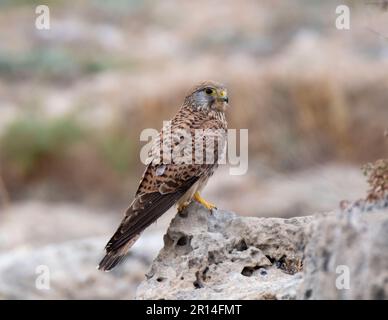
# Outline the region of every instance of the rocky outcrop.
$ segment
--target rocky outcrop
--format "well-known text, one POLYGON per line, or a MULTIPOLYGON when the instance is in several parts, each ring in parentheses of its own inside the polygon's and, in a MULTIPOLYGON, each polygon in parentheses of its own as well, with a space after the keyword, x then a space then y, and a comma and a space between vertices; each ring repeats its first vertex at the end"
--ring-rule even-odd
POLYGON ((383 200, 375 204, 361 203, 353 204, 345 210, 311 216, 287 219, 269 218, 241 217, 226 211, 218 210, 211 214, 198 204, 194 203, 174 218, 164 238, 164 247, 154 261, 144 281, 137 290, 137 299, 351 299, 355 298, 368 299, 388 299, 388 197, 383 200))
POLYGON ((375 204, 360 202, 353 205, 341 212, 337 212, 324 218, 318 217, 307 227, 306 236, 309 240, 306 247, 303 274, 304 278, 297 297, 301 299, 388 299, 388 197, 385 200, 375 204))
MULTIPOLYGON (((0 211, 0 299, 133 299, 139 284, 144 278, 144 270, 149 266, 161 247, 161 240, 164 230, 155 225, 145 232, 139 241, 131 250, 125 262, 109 273, 103 272, 96 269, 97 264, 104 254, 104 247, 109 235, 116 227, 120 217, 108 211, 101 211, 75 204, 50 204, 33 201, 27 201, 14 204, 6 211, 0 211), (40 285, 43 280, 45 285, 40 285)), ((164 219, 158 223, 164 225, 164 219)))
POLYGON ((125 263, 113 272, 105 273, 96 269, 98 261, 101 257, 103 247, 106 241, 106 237, 99 237, 70 241, 46 246, 35 249, 22 249, 13 250, 11 254, 0 254, 0 299, 129 299, 133 299, 138 284, 144 276, 144 270, 151 261, 148 254, 143 254, 137 250, 131 253, 125 263))

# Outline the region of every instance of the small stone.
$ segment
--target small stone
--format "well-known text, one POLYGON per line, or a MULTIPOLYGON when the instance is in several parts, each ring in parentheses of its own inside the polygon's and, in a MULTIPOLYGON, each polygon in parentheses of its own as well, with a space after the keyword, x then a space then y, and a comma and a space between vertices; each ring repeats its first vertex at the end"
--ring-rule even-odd
POLYGON ((258 271, 261 276, 266 276, 268 273, 266 269, 264 268, 260 268, 258 271))

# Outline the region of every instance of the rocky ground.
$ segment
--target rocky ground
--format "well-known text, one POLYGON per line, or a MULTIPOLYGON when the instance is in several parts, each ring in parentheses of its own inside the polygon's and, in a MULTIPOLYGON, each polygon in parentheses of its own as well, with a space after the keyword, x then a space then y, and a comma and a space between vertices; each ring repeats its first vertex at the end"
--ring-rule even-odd
POLYGON ((144 277, 144 272, 148 267, 162 245, 161 240, 163 233, 161 227, 167 223, 162 219, 159 224, 154 224, 144 235, 133 248, 125 263, 109 273, 104 273, 95 269, 103 254, 103 248, 110 235, 114 230, 120 219, 119 215, 112 212, 100 210, 92 211, 79 205, 61 204, 45 204, 38 202, 27 201, 19 204, 12 205, 6 212, 2 211, 2 222, 0 226, 0 299, 130 299, 134 298, 136 287, 144 277), (48 267, 50 289, 39 289, 36 284, 40 275, 39 266, 48 267))
MULTIPOLYGON (((227 273, 235 276, 229 279, 247 285, 246 289, 239 293, 241 298, 258 297, 257 282, 251 279, 262 279, 261 288, 271 287, 274 295, 281 297, 295 297, 295 287, 302 282, 301 272, 286 272, 275 266, 290 263, 284 256, 284 247, 289 248, 286 257, 294 256, 290 268, 297 271, 305 253, 296 244, 306 241, 305 225, 317 219, 310 216, 283 220, 292 216, 301 216, 315 212, 324 212, 336 207, 341 200, 360 198, 367 188, 365 180, 358 168, 332 165, 294 173, 288 176, 275 174, 259 175, 230 176, 220 169, 205 190, 204 196, 218 205, 220 210, 209 218, 206 212, 197 209, 199 215, 191 214, 186 218, 176 217, 166 239, 173 264, 168 270, 164 270, 159 283, 153 278, 159 286, 166 286, 174 275, 175 266, 180 274, 196 269, 184 270, 193 252, 189 252, 194 245, 198 246, 200 269, 205 275, 198 274, 183 276, 186 280, 176 279, 177 284, 187 286, 185 291, 179 291, 181 295, 191 295, 195 280, 197 286, 209 287, 208 274, 215 272, 214 267, 223 269, 218 279, 227 273), (206 243, 212 239, 211 247, 215 256, 208 258, 206 243), (249 231, 249 237, 236 238, 236 229, 242 236, 249 231), (215 262, 205 271, 207 258, 215 262), (272 241, 274 245, 266 247, 257 244, 272 241), (177 236, 189 235, 178 241, 177 236), (226 243, 225 236, 231 238, 226 243)), ((110 273, 103 273, 94 269, 103 254, 103 247, 121 219, 120 210, 109 210, 72 203, 45 203, 37 201, 14 202, 5 210, 0 207, 0 298, 9 299, 78 299, 83 298, 134 299, 137 288, 163 245, 163 237, 171 220, 177 213, 172 209, 142 234, 125 262, 110 273), (50 290, 37 290, 36 282, 39 275, 37 268, 46 265, 50 272, 50 290)), ((220 289, 216 289, 209 297, 221 296, 231 283, 222 281, 220 289)), ((146 282, 138 291, 138 297, 144 297, 150 293, 141 294, 150 283, 146 282)), ((194 290, 195 294, 205 294, 206 290, 194 290)))
POLYGON ((286 219, 242 217, 228 211, 218 210, 211 214, 200 205, 194 203, 184 212, 174 218, 164 238, 164 247, 154 261, 145 281, 137 289, 137 299, 388 299, 388 196, 381 201, 373 204, 362 202, 351 204, 346 209, 318 215, 286 219))

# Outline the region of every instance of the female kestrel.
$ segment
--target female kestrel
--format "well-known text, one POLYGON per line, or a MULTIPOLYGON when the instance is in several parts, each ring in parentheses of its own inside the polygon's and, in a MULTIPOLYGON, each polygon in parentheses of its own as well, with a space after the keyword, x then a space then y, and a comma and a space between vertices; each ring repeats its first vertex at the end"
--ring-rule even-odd
POLYGON ((170 122, 169 132, 161 131, 150 151, 150 161, 146 168, 133 201, 127 210, 119 227, 105 247, 106 254, 97 268, 107 271, 116 266, 139 237, 142 231, 156 220, 171 207, 177 203, 178 211, 182 210, 194 199, 210 210, 216 207, 204 200, 199 193, 213 174, 226 149, 227 133, 226 135, 227 124, 225 116, 225 111, 228 106, 228 98, 226 88, 221 84, 211 81, 205 81, 194 87, 186 97, 178 112, 170 122))

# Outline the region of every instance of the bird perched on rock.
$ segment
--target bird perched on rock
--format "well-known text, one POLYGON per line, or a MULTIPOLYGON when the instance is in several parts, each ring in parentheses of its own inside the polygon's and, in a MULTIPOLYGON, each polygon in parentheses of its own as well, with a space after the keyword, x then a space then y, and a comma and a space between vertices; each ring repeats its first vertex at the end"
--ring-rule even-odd
POLYGON ((205 81, 194 87, 188 94, 179 110, 170 122, 168 130, 162 129, 150 150, 148 164, 143 175, 133 201, 127 210, 123 219, 117 230, 107 244, 105 248, 106 254, 98 266, 101 270, 108 271, 117 265, 140 236, 141 232, 156 220, 171 207, 176 203, 180 212, 194 199, 211 211, 216 207, 204 200, 199 193, 203 188, 218 166, 219 161, 224 155, 227 138, 227 124, 225 113, 228 103, 227 90, 223 85, 213 81, 205 81))

